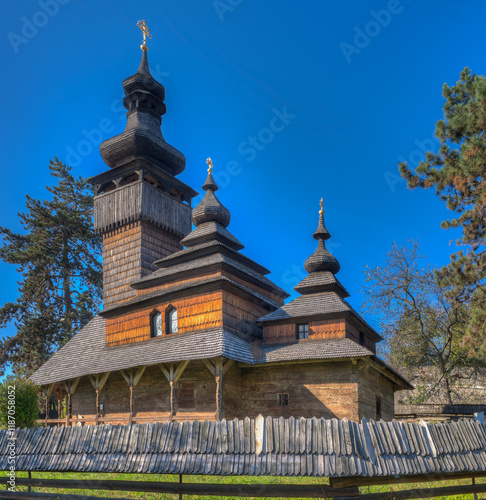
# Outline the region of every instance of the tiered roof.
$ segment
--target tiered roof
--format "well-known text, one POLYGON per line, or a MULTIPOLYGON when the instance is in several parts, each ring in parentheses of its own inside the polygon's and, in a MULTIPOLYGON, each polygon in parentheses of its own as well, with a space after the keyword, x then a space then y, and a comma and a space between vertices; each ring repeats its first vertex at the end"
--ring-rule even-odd
POLYGON ((215 193, 218 187, 212 175, 212 161, 208 159, 208 175, 203 187, 206 192, 200 203, 193 210, 191 219, 196 228, 180 241, 186 248, 170 255, 154 263, 159 269, 133 283, 133 287, 147 292, 113 308, 107 308, 102 314, 109 314, 112 310, 121 307, 127 308, 144 301, 167 294, 200 286, 221 284, 225 286, 231 286, 239 291, 252 296, 271 310, 278 308, 289 294, 266 277, 270 271, 239 252, 244 248, 242 243, 227 230, 231 217, 230 211, 220 202, 215 193), (230 277, 235 276, 262 289, 261 293, 230 277), (227 270, 231 276, 208 276, 213 270, 227 270), (175 284, 164 289, 151 292, 149 288, 170 283, 175 284), (175 283, 175 281, 188 276, 199 278, 185 283, 175 283), (265 293, 270 292, 274 298, 265 293))
POLYGON ((312 237, 318 241, 318 247, 305 262, 305 269, 309 274, 293 288, 302 295, 273 312, 259 319, 259 323, 264 325, 282 321, 320 319, 341 314, 353 317, 376 341, 382 340, 380 336, 367 324, 345 299, 350 296, 348 292, 335 276, 340 270, 339 262, 327 249, 325 243, 331 236, 325 225, 324 218, 323 200, 321 198, 318 225, 312 237))

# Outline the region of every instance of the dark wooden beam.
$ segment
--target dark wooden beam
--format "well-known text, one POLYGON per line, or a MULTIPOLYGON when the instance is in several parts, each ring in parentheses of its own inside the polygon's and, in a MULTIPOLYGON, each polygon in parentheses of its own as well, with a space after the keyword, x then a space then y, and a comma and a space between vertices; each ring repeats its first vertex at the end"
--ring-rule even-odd
POLYGON ((443 474, 433 474, 411 475, 388 477, 353 477, 329 478, 330 485, 335 488, 342 488, 354 486, 361 487, 386 484, 401 484, 423 482, 435 482, 452 480, 477 478, 482 477, 486 477, 486 472, 475 472, 470 471, 466 472, 443 474))
MULTIPOLYGON (((331 498, 348 497, 357 498, 358 488, 333 489, 327 485, 283 484, 238 484, 204 483, 161 482, 143 481, 105 480, 88 480, 38 479, 16 478, 17 485, 47 488, 52 489, 57 488, 111 490, 194 495, 211 496, 303 498, 331 498)), ((4 498, 50 498, 54 499, 58 497, 64 500, 94 499, 90 496, 50 494, 50 497, 10 496, 4 496, 3 490, 0 495, 4 498)))

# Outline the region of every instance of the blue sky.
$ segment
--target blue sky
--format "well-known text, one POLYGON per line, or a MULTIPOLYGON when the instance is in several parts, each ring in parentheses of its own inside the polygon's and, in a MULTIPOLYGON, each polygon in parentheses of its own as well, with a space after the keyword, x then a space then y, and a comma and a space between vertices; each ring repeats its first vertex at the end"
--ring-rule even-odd
MULTIPOLYGON (((352 295, 350 302, 359 309, 362 301, 357 291, 365 266, 381 265, 394 240, 418 239, 434 266, 447 264, 454 235, 439 228, 448 212, 432 191, 409 191, 398 176, 397 163, 405 158, 416 166, 426 149, 437 147, 433 137, 435 122, 442 117, 442 84, 455 84, 464 65, 481 74, 486 66, 483 37, 486 4, 478 0, 356 0, 339 2, 272 0, 162 0, 137 3, 124 0, 64 0, 26 1, 5 3, 0 21, 2 75, 2 181, 0 185, 1 225, 20 230, 17 212, 23 210, 26 193, 39 199, 47 196, 45 185, 51 183, 47 162, 55 156, 73 165, 75 175, 92 176, 107 169, 98 152, 98 142, 122 132, 126 118, 121 104, 123 79, 136 72, 141 55, 141 34, 135 23, 144 18, 153 34, 148 55, 153 75, 165 85, 167 112, 161 125, 166 140, 184 153, 188 162, 181 179, 199 191, 206 174, 205 158, 211 156, 220 185, 219 198, 233 213, 229 229, 246 247, 244 253, 270 269, 272 280, 289 291, 305 274, 302 263, 316 249, 312 234, 318 222, 318 200, 324 196, 327 226, 332 236, 329 248, 342 264, 338 277, 352 295)), ((0 303, 16 299, 17 277, 14 267, 1 263, 0 303)))

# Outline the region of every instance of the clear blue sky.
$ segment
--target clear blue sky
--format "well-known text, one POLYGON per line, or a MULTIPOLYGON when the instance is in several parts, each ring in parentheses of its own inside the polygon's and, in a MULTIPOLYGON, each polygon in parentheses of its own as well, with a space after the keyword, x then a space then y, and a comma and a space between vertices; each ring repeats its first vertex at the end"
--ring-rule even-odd
MULTIPOLYGON (((432 191, 409 191, 398 177, 397 163, 404 157, 416 166, 424 150, 433 147, 434 124, 442 115, 442 84, 456 82, 464 65, 481 74, 486 68, 484 33, 486 2, 478 0, 356 0, 339 2, 272 0, 162 0, 141 2, 78 0, 25 1, 4 3, 0 21, 2 76, 0 83, 2 102, 2 181, 0 185, 1 225, 20 230, 17 214, 25 205, 25 193, 41 198, 48 196, 44 186, 51 182, 47 166, 54 155, 74 165, 76 174, 89 177, 107 169, 99 154, 97 142, 122 132, 126 120, 121 104, 123 79, 136 72, 141 55, 141 34, 135 23, 144 18, 154 34, 148 55, 153 75, 165 85, 167 110, 162 129, 166 140, 186 154, 187 166, 180 178, 199 191, 206 174, 205 159, 211 155, 221 187, 219 198, 232 212, 231 232, 246 245, 245 254, 272 270, 271 278, 289 291, 304 276, 303 261, 316 249, 311 236, 317 224, 319 199, 324 196, 327 226, 331 234, 330 248, 342 264, 339 278, 352 294, 351 303, 359 309, 362 301, 357 291, 365 265, 380 265, 394 240, 418 239, 434 265, 447 264, 453 234, 440 229, 440 222, 449 214, 432 191)), ((1 263, 0 303, 15 299, 17 292, 15 268, 1 263)))

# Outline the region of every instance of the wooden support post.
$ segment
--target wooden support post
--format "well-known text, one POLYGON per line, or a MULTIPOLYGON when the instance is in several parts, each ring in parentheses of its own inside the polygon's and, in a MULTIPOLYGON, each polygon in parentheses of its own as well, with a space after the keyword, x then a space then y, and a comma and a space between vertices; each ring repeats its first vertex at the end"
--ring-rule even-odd
POLYGON ((47 428, 48 427, 48 423, 49 403, 49 398, 52 392, 54 385, 55 384, 51 384, 47 386, 42 386, 42 391, 45 397, 45 427, 47 428))
POLYGON ((96 408, 95 425, 99 425, 99 418, 100 414, 99 405, 99 395, 105 384, 111 372, 105 372, 107 373, 93 375, 89 375, 89 378, 96 392, 96 408))
POLYGON ((180 378, 185 369, 189 363, 189 360, 187 360, 177 364, 172 362, 167 368, 164 364, 158 365, 166 377, 169 382, 170 388, 170 409, 169 420, 172 422, 175 414, 175 408, 174 387, 177 382, 180 378))
POLYGON ((66 390, 67 394, 66 422, 66 426, 69 427, 72 416, 72 406, 71 395, 74 394, 79 383, 81 377, 76 377, 78 378, 64 382, 64 386, 66 390))
MULTIPOLYGON (((179 484, 182 484, 183 480, 182 478, 182 474, 179 474, 179 484)), ((182 500, 183 498, 183 494, 181 493, 183 492, 179 493, 179 500, 182 500)))
POLYGON ((130 410, 129 417, 129 424, 131 425, 133 421, 133 385, 130 385, 129 387, 130 393, 130 397, 129 406, 130 410))
MULTIPOLYGON (((28 478, 31 479, 32 479, 32 475, 30 469, 28 472, 28 478)), ((29 494, 31 491, 32 493, 32 488, 29 484, 28 489, 29 494)))
POLYGON ((213 375, 215 377, 216 387, 215 399, 216 407, 215 415, 216 419, 221 420, 222 418, 223 400, 223 377, 226 373, 233 363, 233 360, 226 360, 222 357, 211 360, 204 360, 205 365, 213 375))
POLYGON ((174 413, 174 384, 173 380, 171 380, 169 381, 170 387, 170 408, 169 421, 173 421, 174 413))
POLYGON ((133 390, 136 386, 141 378, 146 368, 145 366, 139 368, 135 371, 131 369, 126 371, 121 369, 121 374, 129 386, 130 395, 129 408, 129 424, 133 423, 134 410, 133 399, 133 390))

